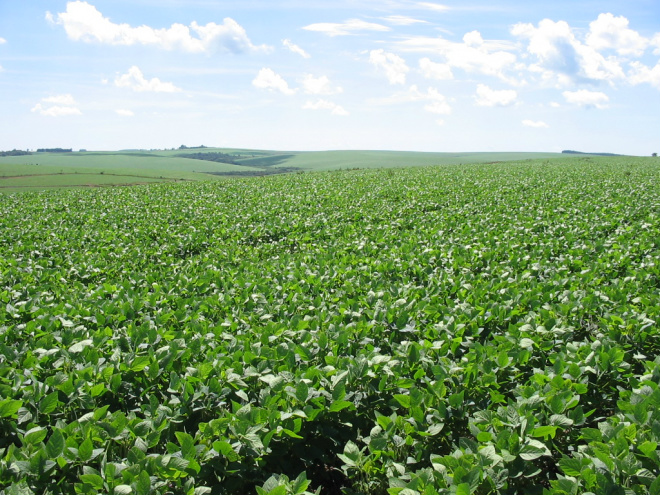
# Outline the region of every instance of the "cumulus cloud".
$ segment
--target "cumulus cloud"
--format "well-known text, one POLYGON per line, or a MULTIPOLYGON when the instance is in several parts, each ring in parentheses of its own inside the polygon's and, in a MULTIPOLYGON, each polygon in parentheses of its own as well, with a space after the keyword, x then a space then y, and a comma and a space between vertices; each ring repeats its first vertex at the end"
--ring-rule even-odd
POLYGON ((632 70, 629 75, 629 82, 634 85, 644 83, 650 84, 660 90, 660 62, 651 68, 637 61, 635 61, 630 64, 632 70))
POLYGON ((134 116, 134 112, 130 110, 126 109, 118 109, 114 112, 121 116, 130 117, 134 116))
POLYGON ((394 54, 385 52, 383 49, 379 49, 370 51, 369 63, 384 71, 387 78, 390 84, 405 84, 406 74, 409 70, 409 69, 404 60, 400 57, 394 54))
POLYGON ((303 49, 297 45, 293 43, 288 39, 286 39, 282 41, 283 45, 287 48, 292 52, 297 54, 307 59, 311 58, 311 56, 303 49))
POLYGON ((511 30, 512 35, 528 41, 527 52, 535 58, 537 62, 529 66, 530 71, 540 73, 545 80, 555 80, 561 85, 566 85, 578 82, 601 81, 611 81, 624 78, 624 73, 619 61, 613 57, 606 58, 592 46, 583 43, 577 39, 570 26, 564 21, 555 22, 545 18, 536 27, 531 24, 525 23, 516 24, 511 30))
POLYGON ((333 87, 328 77, 326 76, 321 76, 317 78, 310 74, 306 74, 302 82, 303 91, 308 94, 325 95, 330 95, 344 92, 340 86, 333 87))
POLYGON ((303 107, 303 109, 314 110, 329 110, 332 115, 346 116, 349 115, 349 112, 339 105, 324 99, 320 99, 315 102, 307 101, 303 107))
POLYGON ((507 71, 515 68, 517 60, 516 54, 510 52, 516 49, 515 44, 498 41, 485 41, 477 30, 464 34, 462 42, 453 42, 441 37, 425 37, 421 36, 411 37, 397 42, 397 47, 404 51, 431 53, 452 69, 460 69, 470 73, 479 73, 498 77, 511 83, 516 82, 506 75, 507 71))
POLYGON ((422 73, 425 77, 431 79, 442 80, 453 79, 454 76, 452 72, 451 67, 447 64, 433 62, 428 58, 422 58, 419 62, 419 66, 422 73))
POLYGON ((177 87, 172 83, 162 81, 158 78, 154 78, 147 80, 140 69, 136 66, 132 66, 127 73, 116 77, 115 80, 115 86, 129 88, 137 92, 162 92, 171 93, 181 91, 181 89, 177 87))
POLYGON ((270 47, 253 45, 243 28, 233 19, 225 18, 222 24, 210 23, 203 25, 193 22, 188 26, 177 23, 167 28, 155 28, 144 25, 135 27, 125 23, 119 24, 113 22, 90 4, 84 1, 69 1, 65 12, 54 15, 48 12, 45 17, 52 23, 63 26, 69 38, 75 41, 92 42, 114 45, 149 45, 168 50, 179 50, 192 53, 207 53, 219 50, 234 53, 240 53, 252 51, 269 51, 270 47))
POLYGON ((478 84, 475 100, 477 105, 490 107, 497 106, 509 106, 516 102, 517 96, 517 92, 514 90, 494 90, 483 84, 478 84))
POLYGON ((289 95, 295 94, 296 90, 289 87, 288 83, 278 74, 269 68, 262 68, 252 82, 252 85, 258 88, 262 89, 279 91, 284 94, 289 95))
POLYGON ((610 13, 601 13, 596 20, 590 23, 590 31, 586 38, 586 44, 592 47, 596 50, 603 50, 610 49, 614 50, 621 55, 626 55, 641 56, 649 44, 649 40, 643 37, 636 31, 629 28, 629 23, 628 19, 622 16, 616 17, 610 13))
POLYGON ((41 102, 36 104, 30 111, 46 116, 56 117, 61 116, 82 115, 82 113, 78 107, 76 102, 72 95, 68 94, 63 94, 42 98, 41 102))
POLYGON ((332 37, 339 36, 353 35, 361 31, 379 31, 381 32, 390 31, 389 27, 379 24, 367 22, 359 19, 350 19, 341 23, 316 23, 303 27, 303 29, 310 31, 318 32, 332 37))
POLYGON ((593 108, 604 109, 608 107, 609 98, 605 93, 587 90, 570 91, 564 91, 562 94, 568 103, 575 104, 587 108, 593 108))
POLYGON ((522 124, 527 127, 538 128, 549 128, 548 124, 542 121, 535 121, 526 119, 522 121, 522 124))

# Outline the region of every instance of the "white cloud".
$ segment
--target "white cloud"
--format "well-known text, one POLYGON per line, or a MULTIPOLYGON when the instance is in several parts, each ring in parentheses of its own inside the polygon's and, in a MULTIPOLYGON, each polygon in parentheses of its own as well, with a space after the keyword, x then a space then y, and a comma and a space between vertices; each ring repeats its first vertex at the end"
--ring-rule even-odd
POLYGON ((320 99, 315 102, 308 101, 303 107, 303 109, 314 110, 330 110, 332 115, 346 116, 350 114, 344 108, 339 105, 329 101, 322 99, 320 99))
POLYGON ((416 5, 422 8, 432 10, 438 12, 445 12, 451 9, 449 7, 445 5, 428 2, 418 2, 414 5, 416 5))
POLYGON ((549 105, 554 108, 560 108, 561 106, 561 104, 557 102, 550 102, 550 104, 549 105))
POLYGON ((419 62, 419 66, 421 70, 424 77, 431 79, 442 80, 453 79, 454 76, 452 72, 451 67, 447 64, 437 63, 433 62, 428 58, 422 58, 419 62))
POLYGON ((63 105, 68 105, 72 106, 76 104, 74 97, 70 94, 62 94, 44 98, 43 97, 42 102, 63 105))
POLYGON ((319 23, 313 24, 303 27, 305 30, 318 32, 330 36, 342 36, 351 35, 361 31, 379 31, 381 32, 390 31, 389 27, 379 24, 366 22, 359 19, 350 19, 342 23, 319 23))
POLYGON ((597 50, 601 50, 612 49, 621 55, 628 55, 641 56, 649 44, 649 40, 643 37, 636 31, 629 29, 629 23, 628 19, 622 16, 616 17, 610 13, 603 13, 598 16, 597 20, 590 23, 590 31, 586 38, 586 44, 597 50))
POLYGON ((169 27, 159 29, 144 25, 135 28, 126 23, 117 24, 108 19, 92 5, 84 1, 69 1, 65 12, 54 15, 48 12, 45 18, 50 22, 63 26, 69 38, 76 41, 93 42, 114 45, 151 45, 168 50, 176 49, 193 53, 213 52, 219 49, 233 53, 241 53, 251 51, 269 51, 270 47, 253 45, 243 28, 231 18, 225 18, 222 24, 210 23, 202 26, 193 21, 189 26, 177 23, 169 27))
POLYGON ((660 55, 660 33, 656 33, 652 39, 651 38, 650 45, 656 48, 654 50, 653 53, 655 55, 660 55))
POLYGON ((392 15, 381 19, 384 21, 394 25, 402 26, 406 26, 415 24, 420 23, 429 23, 426 21, 417 19, 406 16, 396 15, 392 15))
POLYGON ((287 95, 292 95, 297 91, 289 87, 288 83, 278 74, 269 68, 262 68, 256 77, 252 82, 252 85, 260 89, 275 90, 287 95))
POLYGON ((373 105, 388 105, 401 104, 413 102, 426 102, 424 109, 429 112, 439 114, 447 115, 451 114, 451 108, 448 99, 435 88, 429 87, 426 92, 420 91, 417 85, 413 85, 406 91, 402 91, 386 98, 374 99, 370 99, 369 103, 373 105))
POLYGON ((2 44, 6 43, 6 39, 5 39, 1 37, 0 38, 0 44, 2 44))
POLYGON ((569 25, 564 21, 555 22, 545 18, 535 28, 532 24, 524 23, 516 24, 511 30, 512 35, 528 40, 527 52, 536 58, 536 63, 528 67, 533 72, 540 73, 545 80, 555 80, 560 85, 566 85, 576 82, 601 81, 602 80, 611 81, 625 77, 619 61, 613 57, 606 58, 591 46, 585 44, 578 40, 569 25))
POLYGON ((302 84, 304 92, 308 94, 327 95, 342 93, 343 89, 340 87, 333 87, 330 82, 329 78, 326 76, 321 76, 317 78, 310 74, 306 74, 303 80, 302 84))
POLYGON ((510 51, 517 49, 514 44, 500 41, 487 41, 482 38, 479 32, 473 31, 465 35, 462 42, 453 42, 441 37, 410 37, 397 43, 398 47, 404 51, 428 53, 432 53, 435 58, 441 57, 443 62, 451 68, 457 68, 470 73, 479 73, 498 77, 511 83, 515 82, 504 73, 516 67, 517 56, 510 51))
POLYGON ((542 121, 534 121, 526 119, 522 121, 522 124, 527 127, 538 128, 548 128, 549 126, 548 124, 542 121))
POLYGON ((283 45, 287 48, 292 52, 297 54, 307 59, 311 58, 311 56, 303 49, 297 45, 293 43, 288 39, 286 39, 282 41, 283 45))
POLYGON ((41 102, 36 104, 31 110, 33 112, 37 112, 42 115, 56 117, 61 116, 82 115, 73 96, 69 94, 62 94, 53 96, 42 98, 41 102))
POLYGON ((605 93, 586 90, 578 90, 576 91, 565 91, 562 93, 567 102, 588 108, 593 108, 604 109, 608 107, 609 98, 605 93))
POLYGON ((134 112, 130 110, 126 109, 118 109, 114 111, 119 115, 122 116, 130 117, 134 116, 134 112))
POLYGON ((383 70, 390 84, 405 84, 406 74, 409 70, 409 69, 404 60, 400 57, 391 53, 387 53, 382 49, 370 51, 369 62, 378 68, 383 70))
POLYGON ((483 84, 479 84, 477 88, 477 92, 475 99, 478 106, 508 106, 514 104, 517 98, 517 92, 514 90, 494 90, 483 84))
POLYGON ((659 89, 660 89, 660 61, 652 68, 651 68, 637 61, 633 61, 630 65, 632 69, 628 79, 630 83, 636 85, 636 84, 647 83, 659 89))
POLYGON ((147 80, 140 69, 136 66, 132 66, 127 73, 115 78, 115 86, 129 88, 137 92, 162 92, 171 93, 180 91, 182 90, 169 82, 163 82, 158 78, 154 78, 147 80))

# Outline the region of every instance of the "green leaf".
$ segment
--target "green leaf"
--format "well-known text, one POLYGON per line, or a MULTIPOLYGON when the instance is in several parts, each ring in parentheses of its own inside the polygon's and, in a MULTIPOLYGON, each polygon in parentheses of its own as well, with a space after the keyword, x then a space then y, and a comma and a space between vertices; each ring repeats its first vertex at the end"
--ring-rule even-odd
POLYGON ((144 470, 140 472, 137 478, 136 485, 136 495, 149 495, 151 491, 151 482, 149 474, 144 470))
POLYGON ((60 429, 54 428, 53 432, 50 437, 46 445, 46 451, 50 459, 60 456, 64 451, 65 441, 60 429))
POLYGON ((309 389, 306 383, 302 381, 300 381, 296 387, 296 391, 295 393, 296 397, 299 401, 304 403, 307 401, 309 394, 309 389))
POLYGON ((542 426, 535 428, 532 432, 532 436, 537 437, 542 437, 547 440, 549 437, 554 439, 556 434, 557 426, 542 426))
POLYGON ((339 400, 332 403, 329 409, 329 412, 338 412, 342 410, 350 407, 354 407, 353 403, 349 401, 348 401, 339 400))
POLYGON ((454 409, 458 409, 462 407, 463 406, 464 398, 464 391, 461 391, 461 392, 450 395, 448 399, 449 403, 454 409))
POLYGON ((44 414, 49 414, 54 411, 57 407, 59 401, 58 398, 58 392, 53 392, 42 398, 39 404, 39 411, 44 414))
POLYGON ((394 398, 402 407, 406 408, 410 408, 411 406, 411 399, 409 395, 405 394, 396 394, 395 393, 394 398))
POLYGON ((127 495, 132 494, 133 490, 130 485, 121 484, 114 487, 114 494, 117 495, 127 495))
POLYGON ((78 449, 78 457, 84 462, 86 462, 92 458, 93 452, 93 444, 90 438, 88 438, 81 443, 78 449))
POLYGON ((460 483, 456 488, 456 495, 469 495, 471 494, 470 485, 469 483, 460 483))
POLYGON ((558 463, 564 474, 568 476, 577 477, 581 475, 582 467, 582 462, 578 459, 566 457, 565 456, 560 459, 558 463))
POLYGON ((69 352, 72 353, 80 353, 86 348, 94 344, 92 339, 87 339, 78 342, 69 347, 69 352))
POLYGON ((79 479, 84 483, 91 485, 95 490, 102 490, 104 486, 104 482, 102 477, 96 474, 82 474, 79 479))
POLYGON ((15 418, 19 409, 22 407, 23 401, 19 400, 6 399, 0 402, 0 417, 11 417, 15 418))
POLYGON ((143 370, 149 365, 150 361, 151 360, 149 356, 139 356, 134 359, 132 363, 131 362, 130 370, 134 372, 138 372, 143 370))
POLYGON ((23 445, 34 445, 38 444, 44 440, 48 432, 45 428, 35 427, 26 432, 23 438, 23 445))
POLYGON ((521 449, 519 454, 522 459, 527 461, 536 459, 542 456, 547 456, 551 455, 549 449, 542 443, 538 441, 529 439, 521 449))

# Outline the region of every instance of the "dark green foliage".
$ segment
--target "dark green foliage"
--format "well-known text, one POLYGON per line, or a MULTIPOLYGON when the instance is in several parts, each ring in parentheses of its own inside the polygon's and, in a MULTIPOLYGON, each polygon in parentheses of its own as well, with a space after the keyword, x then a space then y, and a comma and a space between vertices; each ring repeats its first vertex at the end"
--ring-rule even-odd
POLYGON ((640 494, 660 491, 660 341, 657 322, 660 317, 660 173, 651 160, 601 159, 302 174, 220 182, 0 196, 0 490, 7 494, 301 494, 318 492, 330 494, 640 494))

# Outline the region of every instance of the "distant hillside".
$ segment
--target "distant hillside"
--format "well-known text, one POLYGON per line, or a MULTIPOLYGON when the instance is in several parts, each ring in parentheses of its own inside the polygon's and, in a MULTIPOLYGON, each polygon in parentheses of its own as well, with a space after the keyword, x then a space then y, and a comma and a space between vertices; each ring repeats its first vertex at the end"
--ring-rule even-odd
POLYGON ((619 156, 626 156, 624 155, 609 153, 599 153, 583 152, 571 150, 563 150, 562 153, 565 154, 574 154, 585 155, 606 156, 612 157, 619 156))

